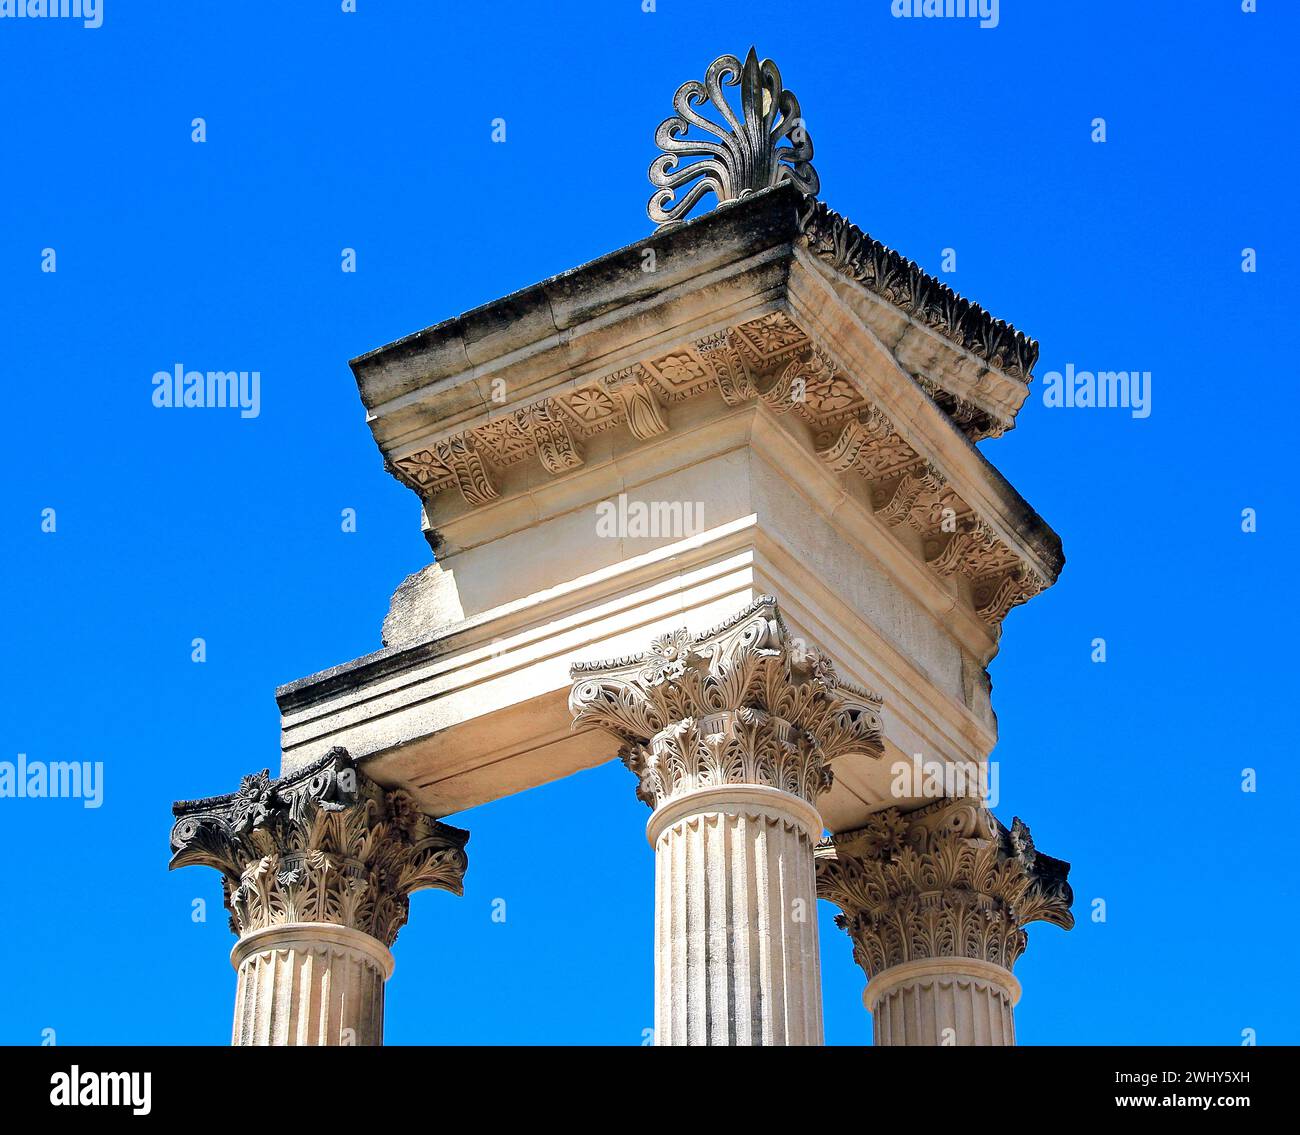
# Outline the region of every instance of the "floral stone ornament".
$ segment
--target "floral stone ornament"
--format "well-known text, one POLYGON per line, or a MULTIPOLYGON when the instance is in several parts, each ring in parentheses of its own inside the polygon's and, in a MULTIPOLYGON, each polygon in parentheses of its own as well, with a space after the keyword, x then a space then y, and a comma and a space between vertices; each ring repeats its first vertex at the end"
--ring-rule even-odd
POLYGON ((752 46, 743 63, 734 55, 722 55, 709 65, 703 82, 691 80, 679 87, 674 97, 675 114, 662 122, 655 133, 656 145, 665 152, 650 165, 649 177, 656 190, 648 204, 648 216, 660 226, 680 222, 706 193, 713 192, 720 203, 739 199, 760 190, 792 181, 809 198, 819 192, 819 179, 811 164, 813 145, 803 122, 797 97, 783 86, 779 69, 769 58, 760 62, 752 46), (740 86, 740 117, 728 100, 723 88, 740 86), (723 121, 718 123, 700 112, 707 102, 723 121), (711 137, 688 137, 693 127, 711 137), (701 159, 680 166, 683 157, 701 159), (689 185, 679 199, 676 191, 689 185))

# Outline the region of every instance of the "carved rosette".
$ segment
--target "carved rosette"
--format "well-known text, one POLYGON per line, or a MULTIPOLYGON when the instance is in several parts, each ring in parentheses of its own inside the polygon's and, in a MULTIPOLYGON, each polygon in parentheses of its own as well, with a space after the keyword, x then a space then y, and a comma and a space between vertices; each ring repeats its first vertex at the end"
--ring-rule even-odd
POLYGON ((383 789, 361 773, 345 750, 336 747, 320 760, 285 779, 271 780, 268 771, 244 778, 241 788, 231 795, 175 803, 170 868, 204 864, 221 872, 232 929, 242 937, 256 931, 302 923, 328 923, 364 932, 390 948, 408 917, 409 894, 432 887, 462 894, 468 832, 443 823, 420 811, 408 793, 383 789))
POLYGON ((881 755, 880 698, 839 680, 830 661, 817 651, 804 649, 790 637, 774 599, 764 596, 722 625, 698 636, 681 629, 656 639, 648 652, 629 658, 574 665, 570 707, 577 724, 604 727, 622 739, 621 759, 639 779, 638 797, 653 808, 698 790, 726 785, 754 785, 782 790, 811 804, 831 783, 831 761, 849 751, 881 755))
POLYGON ((1073 927, 1072 892, 1067 880, 1069 864, 1037 852, 1027 827, 1017 817, 1008 831, 978 801, 944 800, 906 815, 893 808, 874 815, 864 828, 825 840, 817 849, 818 896, 835 903, 843 912, 835 919, 853 940, 855 958, 870 979, 895 965, 937 959, 971 959, 1011 970, 1027 945, 1026 923, 1043 920, 1066 929, 1073 927))

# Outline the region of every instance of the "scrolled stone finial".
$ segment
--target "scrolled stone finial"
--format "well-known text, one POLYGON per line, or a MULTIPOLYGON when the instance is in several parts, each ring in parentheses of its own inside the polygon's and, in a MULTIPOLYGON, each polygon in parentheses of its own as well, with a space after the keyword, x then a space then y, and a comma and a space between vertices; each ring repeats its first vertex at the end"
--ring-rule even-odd
POLYGON ((660 226, 681 221, 705 193, 714 192, 720 204, 789 181, 811 198, 820 190, 819 179, 811 164, 813 146, 794 94, 783 86, 779 70, 770 59, 759 60, 752 46, 743 63, 734 55, 722 55, 709 65, 703 82, 691 80, 679 87, 673 99, 677 113, 660 124, 655 136, 657 146, 665 152, 650 165, 649 178, 656 189, 647 206, 650 219, 660 226), (741 90, 739 119, 722 89, 739 85, 741 90), (717 123, 699 112, 707 101, 724 121, 717 123), (692 126, 716 139, 686 137, 692 126), (678 166, 682 156, 702 159, 678 166), (676 190, 688 185, 680 200, 676 190))

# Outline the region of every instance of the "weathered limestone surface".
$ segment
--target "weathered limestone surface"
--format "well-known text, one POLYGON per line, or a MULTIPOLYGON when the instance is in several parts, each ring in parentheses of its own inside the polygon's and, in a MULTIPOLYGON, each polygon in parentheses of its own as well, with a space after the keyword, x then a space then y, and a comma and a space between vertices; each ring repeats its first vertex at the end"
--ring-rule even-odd
POLYGON ((1028 828, 1018 818, 1008 831, 976 800, 942 800, 906 815, 893 808, 875 815, 863 829, 834 836, 817 849, 818 894, 842 908, 836 922, 851 935, 855 958, 870 979, 863 1000, 873 1015, 876 1045, 1014 1045, 1013 1009, 1021 990, 1011 971, 1027 945, 1026 923, 1043 920, 1068 930, 1073 924, 1069 864, 1036 851, 1028 828))
POLYGON ((240 939, 230 955, 238 975, 232 1044, 239 1046, 306 1046, 339 1045, 374 1046, 383 1044, 384 984, 393 971, 393 956, 383 944, 363 932, 328 923, 300 923, 257 930, 240 939))
POLYGON ((660 1044, 819 1044, 822 1036, 815 903, 818 892, 838 902, 864 968, 879 1044, 1012 1044, 1018 987, 1010 971, 1033 918, 1069 925, 1065 864, 1036 854, 1022 824, 1005 831, 982 808, 926 807, 923 788, 898 787, 897 761, 977 770, 997 742, 987 671, 1008 612, 1053 584, 1063 564, 1059 539, 975 447, 1015 426, 1039 347, 813 198, 820 188, 798 102, 771 61, 725 55, 677 91, 650 169, 652 236, 351 361, 384 467, 421 499, 423 533, 438 558, 397 586, 377 652, 281 687, 282 781, 251 777, 237 795, 178 806, 174 863, 205 862, 222 869, 238 933, 236 1043, 378 1043, 391 941, 415 886, 459 889, 465 834, 432 820, 607 761, 613 732, 652 812, 647 831, 656 859, 656 1029, 660 1044), (709 193, 719 207, 692 220, 688 212, 709 193), (843 834, 814 852, 825 826, 843 834), (722 88, 738 86, 739 119, 722 88), (344 774, 360 788, 338 796, 344 774))
POLYGON ((397 589, 378 652, 280 688, 285 773, 304 766, 334 746, 345 746, 380 784, 409 789, 430 813, 447 814, 590 767, 606 757, 600 740, 570 726, 567 671, 576 660, 637 652, 651 634, 710 627, 764 594, 779 595, 792 633, 825 646, 848 681, 877 690, 888 704, 884 763, 847 758, 819 808, 832 830, 852 830, 890 799, 890 764, 913 756, 963 765, 985 761, 997 738, 985 671, 1007 610, 1052 582, 1061 566, 1059 540, 971 444, 1013 425, 1037 347, 824 208, 813 208, 793 184, 777 184, 572 271, 353 360, 370 427, 392 472, 422 498, 425 530, 440 559, 397 589), (600 534, 601 511, 614 505, 679 522, 600 534))
POLYGON ((637 795, 653 809, 646 833, 656 855, 656 1040, 673 1045, 816 1045, 823 1042, 813 849, 823 827, 815 802, 832 780, 831 762, 852 753, 871 759, 880 753, 879 698, 840 681, 827 657, 792 640, 773 599, 763 598, 712 630, 693 636, 681 630, 657 639, 641 656, 575 665, 571 706, 578 724, 599 726, 621 740, 620 757, 638 779, 637 795))
POLYGON ((237 1045, 376 1045, 382 1043, 384 983, 394 969, 390 948, 408 915, 410 893, 432 887, 461 894, 468 833, 424 815, 404 791, 386 792, 361 773, 346 752, 338 748, 294 775, 273 781, 266 772, 246 777, 237 793, 175 804, 171 868, 200 864, 220 870, 232 928, 240 937, 231 955, 238 977, 233 1043, 237 1045))
POLYGON ((937 958, 902 964, 886 971, 870 985, 864 999, 874 1021, 874 1044, 882 1046, 1007 1046, 1015 1044, 1013 1008, 1020 998, 1020 985, 1007 969, 971 958, 956 960, 937 958))

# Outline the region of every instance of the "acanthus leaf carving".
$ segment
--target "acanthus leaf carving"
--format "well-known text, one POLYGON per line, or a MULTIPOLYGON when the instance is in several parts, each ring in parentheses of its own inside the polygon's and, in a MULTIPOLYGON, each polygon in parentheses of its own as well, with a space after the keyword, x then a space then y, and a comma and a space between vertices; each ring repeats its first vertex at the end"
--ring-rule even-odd
POLYGON ((864 828, 832 837, 817 848, 818 895, 841 907, 836 921, 852 938, 855 957, 869 978, 901 963, 936 958, 970 958, 1012 969, 1026 946, 1025 924, 1043 920, 1066 929, 1073 927, 1072 892, 1068 882, 1069 864, 1037 853, 1027 828, 1017 817, 1010 831, 997 822, 980 800, 946 799, 904 816, 894 807, 872 816, 864 828))
POLYGON ((849 751, 879 756, 882 751, 879 697, 839 680, 830 661, 821 653, 800 647, 787 632, 774 599, 764 596, 718 628, 693 636, 683 629, 656 638, 644 655, 574 666, 570 708, 577 724, 604 727, 624 742, 619 756, 639 778, 638 796, 652 807, 698 789, 725 784, 756 784, 780 789, 812 803, 829 786, 831 762, 849 751))
POLYGON ((450 470, 455 483, 466 503, 473 505, 485 504, 497 498, 498 491, 487 471, 479 451, 468 437, 455 437, 436 443, 433 448, 438 460, 450 470))
POLYGON ((846 421, 830 443, 818 451, 818 455, 832 471, 839 473, 856 470, 871 480, 880 480, 915 465, 919 459, 917 453, 897 434, 888 418, 875 407, 868 407, 865 411, 846 421))
POLYGON ((619 399, 629 431, 640 440, 648 440, 666 432, 669 427, 648 375, 640 365, 621 370, 603 380, 603 386, 619 399))
POLYGON ((390 947, 407 918, 409 893, 433 887, 461 894, 468 833, 424 814, 405 791, 385 791, 361 773, 344 749, 336 748, 311 765, 276 781, 266 771, 244 779, 239 791, 228 796, 176 803, 170 868, 201 864, 219 870, 233 931, 241 935, 267 927, 303 922, 324 922, 360 930, 390 947))
POLYGON ((727 330, 707 337, 695 344, 700 357, 711 367, 720 395, 728 405, 738 405, 758 395, 752 376, 742 354, 735 344, 732 331, 727 330))
POLYGON ((876 515, 892 528, 904 523, 923 536, 944 531, 946 523, 952 525, 947 531, 955 531, 958 525, 969 523, 973 514, 971 509, 949 484, 939 469, 929 462, 922 462, 906 471, 884 491, 877 505, 876 515))
POLYGON ((572 436, 566 424, 552 401, 542 400, 514 412, 513 418, 521 432, 529 438, 544 469, 554 475, 583 466, 584 457, 578 443, 572 436))
POLYGON ((973 598, 979 617, 991 625, 996 625, 1003 620, 1012 607, 1023 603, 1046 589, 1047 582, 1039 573, 1026 566, 1018 566, 1010 569, 1003 575, 980 580, 975 589, 973 598))
POLYGON ((973 580, 1019 566, 1021 561, 1012 548, 1002 541, 993 529, 982 520, 972 518, 956 532, 937 554, 930 559, 930 565, 939 575, 946 576, 960 573, 973 580))

